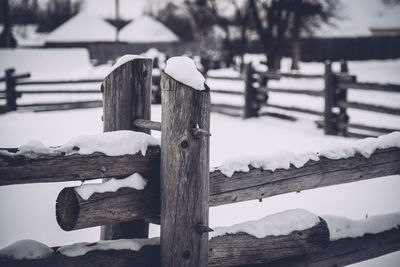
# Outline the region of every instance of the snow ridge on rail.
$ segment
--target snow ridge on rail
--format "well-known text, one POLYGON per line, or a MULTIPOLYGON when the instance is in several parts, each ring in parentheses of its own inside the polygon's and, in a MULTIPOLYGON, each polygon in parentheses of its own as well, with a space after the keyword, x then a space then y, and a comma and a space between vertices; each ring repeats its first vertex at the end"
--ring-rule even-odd
POLYGON ((322 156, 333 160, 340 159, 345 159, 360 154, 367 158, 368 158, 378 149, 394 148, 395 147, 400 148, 400 132, 392 132, 392 133, 375 138, 367 138, 355 141, 352 145, 337 145, 326 148, 319 152, 307 152, 299 154, 289 153, 284 153, 265 156, 244 156, 227 160, 219 167, 211 169, 212 172, 218 170, 227 177, 231 177, 236 172, 248 172, 251 166, 255 168, 261 168, 265 170, 275 171, 277 169, 289 169, 292 164, 297 168, 304 166, 309 160, 318 161, 322 156))
POLYGON ((0 151, 0 155, 2 154, 8 156, 24 156, 30 158, 34 158, 39 155, 48 154, 60 154, 64 155, 79 154, 91 154, 95 152, 100 152, 110 156, 117 156, 129 154, 135 154, 140 152, 145 156, 148 146, 160 146, 160 140, 155 138, 150 135, 144 133, 125 130, 120 131, 109 132, 93 135, 84 135, 73 138, 65 144, 59 147, 48 147, 38 141, 31 141, 19 147, 18 152, 14 153, 4 151, 0 151))

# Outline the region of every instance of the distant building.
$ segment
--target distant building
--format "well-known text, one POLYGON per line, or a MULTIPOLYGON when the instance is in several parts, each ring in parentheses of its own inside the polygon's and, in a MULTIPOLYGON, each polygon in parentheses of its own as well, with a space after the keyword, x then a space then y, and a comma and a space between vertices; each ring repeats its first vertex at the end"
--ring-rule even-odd
POLYGON ((386 35, 400 35, 400 27, 381 28, 372 28, 372 27, 368 30, 370 30, 371 34, 375 36, 386 35))

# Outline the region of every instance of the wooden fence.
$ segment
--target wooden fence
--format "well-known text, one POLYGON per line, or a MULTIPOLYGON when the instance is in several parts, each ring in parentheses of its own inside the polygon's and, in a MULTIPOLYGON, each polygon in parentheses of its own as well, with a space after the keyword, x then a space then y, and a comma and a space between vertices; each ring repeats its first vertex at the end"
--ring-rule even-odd
MULTIPOLYGON (((6 112, 19 110, 38 111, 46 111, 63 110, 87 108, 96 108, 102 106, 102 100, 68 101, 58 101, 23 104, 17 104, 17 100, 24 95, 61 95, 59 94, 79 95, 86 94, 101 95, 100 87, 99 85, 104 81, 101 79, 88 79, 54 80, 25 80, 31 77, 30 73, 19 74, 15 75, 15 69, 6 69, 4 77, 0 77, 0 83, 5 82, 5 90, 0 92, 0 100, 5 100, 5 105, 0 106, 0 114, 6 112), (38 89, 23 89, 27 86, 41 86, 47 88, 51 85, 57 86, 60 85, 77 85, 81 86, 84 85, 92 85, 93 89, 46 89, 42 88, 38 89)), ((152 102, 155 103, 160 103, 160 91, 158 87, 160 79, 160 75, 153 75, 152 102)))
MULTIPOLYGON (((208 207, 214 206, 326 186, 363 180, 400 173, 400 148, 394 147, 379 149, 368 158, 358 154, 348 158, 335 160, 322 157, 317 161, 310 160, 301 168, 278 169, 274 172, 253 167, 249 172, 235 172, 232 177, 227 177, 218 170, 209 172, 209 155, 210 91, 208 87, 203 91, 197 91, 175 80, 166 74, 161 74, 162 104, 162 122, 150 122, 151 59, 133 59, 113 71, 102 83, 104 102, 104 131, 128 130, 149 132, 150 128, 161 130, 161 146, 148 147, 145 157, 140 153, 132 155, 110 156, 97 152, 88 155, 57 153, 18 155, 18 149, 8 149, 0 154, 0 185, 116 178, 122 178, 138 172, 149 180, 144 190, 122 188, 115 192, 95 193, 86 200, 78 194, 75 187, 64 188, 59 194, 56 205, 56 218, 61 228, 67 231, 103 225, 102 239, 137 238, 147 238, 149 222, 161 224, 161 245, 146 245, 138 251, 126 250, 95 250, 78 257, 67 257, 55 249, 50 258, 33 260, 16 260, 0 256, 1 266, 116 266, 256 266, 304 266, 328 266, 349 264, 380 256, 400 249, 400 229, 396 228, 375 234, 369 234, 356 238, 346 238, 331 242, 326 222, 321 217, 318 224, 311 228, 284 235, 259 238, 243 233, 231 234, 208 239, 208 207)), ((96 246, 95 242, 86 246, 96 246)))
MULTIPOLYGON (((242 110, 243 118, 249 118, 261 115, 260 111, 261 107, 273 108, 288 111, 314 115, 322 117, 317 122, 318 126, 324 128, 325 133, 331 135, 337 135, 355 137, 366 137, 371 135, 354 132, 353 130, 363 130, 380 134, 388 133, 396 130, 389 127, 386 128, 349 122, 348 109, 356 109, 395 115, 400 115, 400 109, 389 107, 350 101, 347 100, 347 90, 371 90, 381 92, 391 92, 400 93, 400 85, 396 84, 365 83, 361 82, 357 82, 356 76, 348 74, 347 62, 341 62, 341 71, 337 73, 332 72, 331 62, 325 62, 325 74, 320 74, 284 73, 258 72, 252 67, 251 63, 246 65, 244 71, 243 78, 220 77, 210 76, 211 79, 244 80, 245 84, 244 97, 244 106, 224 104, 213 105, 215 111, 221 111, 229 114, 229 110, 242 110), (319 97, 324 97, 324 111, 320 111, 313 109, 303 108, 296 106, 287 106, 268 102, 268 97, 270 92, 319 97), (319 79, 324 81, 324 90, 316 90, 292 88, 274 88, 268 85, 268 80, 279 80, 283 78, 306 79, 319 79)), ((235 95, 244 95, 240 92, 218 90, 212 90, 211 92, 235 95)), ((286 116, 282 114, 272 114, 276 116, 286 116)))

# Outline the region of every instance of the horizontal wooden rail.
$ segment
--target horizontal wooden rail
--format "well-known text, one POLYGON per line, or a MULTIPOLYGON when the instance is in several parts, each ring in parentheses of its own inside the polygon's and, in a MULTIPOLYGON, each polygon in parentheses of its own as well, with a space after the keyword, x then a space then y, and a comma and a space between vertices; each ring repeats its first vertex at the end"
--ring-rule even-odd
POLYGON ((102 106, 103 104, 101 100, 96 100, 92 101, 82 101, 72 102, 50 103, 43 103, 25 104, 21 104, 17 106, 19 110, 25 110, 44 111, 63 110, 70 109, 91 108, 103 107, 102 106))
POLYGON ((241 77, 224 76, 223 76, 206 76, 206 79, 224 80, 230 80, 239 81, 243 81, 243 78, 241 77))
POLYGON ((213 89, 209 91, 212 93, 227 94, 234 95, 238 95, 242 96, 245 94, 242 92, 237 91, 221 90, 217 90, 213 89))
POLYGON ((351 108, 370 111, 376 112, 389 114, 396 115, 400 115, 400 109, 396 108, 388 107, 384 106, 380 106, 376 105, 353 102, 339 101, 338 104, 339 107, 344 108, 351 108))
POLYGON ((321 74, 311 74, 293 73, 283 73, 265 72, 267 73, 262 73, 260 74, 270 79, 279 79, 283 77, 286 78, 301 78, 318 79, 322 79, 324 76, 321 74))
POLYGON ((279 88, 261 87, 256 89, 258 90, 257 91, 261 93, 275 92, 280 93, 300 94, 304 95, 315 96, 323 96, 323 91, 313 90, 301 89, 297 89, 279 88))
POLYGON ((260 104, 265 107, 271 107, 285 110, 298 112, 315 115, 322 116, 323 116, 323 112, 307 109, 295 107, 277 105, 275 104, 265 103, 260 104))
POLYGON ((377 91, 396 92, 400 92, 400 85, 396 84, 388 84, 370 83, 350 82, 338 82, 338 87, 345 89, 351 88, 352 89, 372 90, 377 91))
POLYGON ((249 200, 266 198, 271 196, 293 192, 358 181, 390 175, 400 174, 400 148, 391 148, 378 150, 368 158, 358 154, 351 158, 334 160, 323 157, 318 161, 309 161, 303 167, 299 168, 292 166, 288 170, 280 169, 273 172, 254 168, 248 172, 235 172, 232 177, 227 177, 219 171, 210 172, 210 206, 215 206, 249 200))
POLYGON ((306 266, 310 267, 333 266, 345 266, 379 257, 400 250, 400 229, 398 228, 375 234, 367 234, 361 237, 353 238, 345 238, 329 242, 328 246, 321 251, 299 256, 291 257, 266 264, 262 264, 252 265, 254 264, 243 265, 240 267, 293 267, 306 266))
MULTIPOLYGON (((234 266, 249 267, 308 266, 312 267, 323 266, 343 266, 367 260, 400 250, 400 228, 394 229, 375 234, 367 234, 361 237, 340 239, 335 241, 327 241, 326 226, 321 218, 321 223, 313 228, 294 232, 285 236, 270 236, 260 239, 241 233, 217 237, 210 240, 209 266, 234 266)), ((123 250, 93 250, 81 256, 69 257, 63 255, 54 248, 54 252, 50 258, 34 260, 14 260, 0 256, 0 265, 5 267, 14 266, 34 267, 49 266, 61 267, 72 266, 112 266, 116 267, 139 266, 160 267, 160 249, 158 245, 142 247, 139 251, 123 250)), ((97 243, 93 243, 86 246, 92 246, 97 243)))
POLYGON ((243 106, 236 105, 226 104, 211 104, 211 108, 213 109, 214 108, 231 109, 237 109, 242 110, 243 108, 243 106))
POLYGON ((400 131, 400 129, 388 128, 372 126, 365 125, 361 124, 353 123, 347 123, 349 124, 344 124, 348 126, 347 127, 351 128, 364 130, 377 132, 382 133, 386 133, 384 134, 390 133, 394 131, 400 131))
POLYGON ((142 129, 153 130, 161 131, 161 122, 151 121, 149 120, 137 119, 135 120, 134 121, 134 126, 142 129))
POLYGON ((54 182, 89 180, 103 178, 118 178, 125 177, 133 173, 137 172, 145 176, 153 176, 158 173, 160 161, 160 147, 148 147, 145 157, 140 153, 132 155, 110 156, 100 153, 95 153, 88 155, 76 154, 65 156, 60 154, 56 155, 33 155, 30 158, 22 156, 9 156, 4 154, 0 154, 0 185, 22 184, 31 183, 54 182))
POLYGON ((73 90, 64 89, 60 90, 18 90, 17 93, 22 94, 67 94, 74 93, 72 94, 86 93, 84 94, 90 93, 94 93, 98 94, 101 93, 100 89, 84 90, 73 90))
POLYGON ((11 76, 15 79, 23 79, 30 78, 31 76, 31 74, 29 73, 24 73, 20 74, 13 75, 11 76))
POLYGON ((17 80, 16 85, 48 85, 53 84, 70 84, 89 83, 99 83, 103 82, 103 79, 82 79, 80 80, 38 80, 22 81, 18 81, 17 80))
MULTIPOLYGON (((85 200, 77 193, 74 187, 68 187, 63 189, 58 196, 56 206, 56 219, 61 228, 66 231, 74 230, 129 221, 140 219, 152 218, 156 217, 160 214, 159 195, 159 180, 155 181, 150 179, 144 190, 138 190, 130 188, 121 188, 116 192, 94 193, 89 199, 85 200)), ((158 177, 159 173, 153 175, 158 177)))

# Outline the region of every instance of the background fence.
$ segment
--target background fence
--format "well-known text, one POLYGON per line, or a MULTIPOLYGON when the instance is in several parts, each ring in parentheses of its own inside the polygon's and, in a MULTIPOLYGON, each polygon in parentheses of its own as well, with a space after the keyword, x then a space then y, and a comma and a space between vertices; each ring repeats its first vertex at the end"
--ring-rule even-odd
MULTIPOLYGON (((245 233, 238 233, 214 237, 208 241, 208 207, 267 197, 286 193, 386 176, 400 173, 400 148, 394 146, 376 150, 368 159, 360 154, 348 158, 332 159, 321 157, 319 161, 310 160, 301 168, 293 167, 272 171, 251 167, 250 172, 235 172, 232 177, 227 177, 219 170, 209 172, 209 153, 210 89, 198 91, 180 83, 164 73, 161 78, 162 100, 162 123, 150 121, 151 59, 134 59, 113 71, 102 83, 104 99, 104 131, 128 130, 149 132, 151 128, 161 130, 161 147, 155 146, 149 147, 145 156, 140 153, 132 155, 110 156, 97 152, 87 155, 80 154, 50 153, 45 154, 32 152, 30 156, 19 155, 16 149, 4 149, 0 155, 0 185, 46 182, 53 182, 115 178, 123 178, 137 172, 148 178, 148 184, 144 190, 121 188, 115 192, 96 193, 84 200, 77 191, 77 187, 69 187, 62 190, 57 199, 56 210, 57 222, 65 231, 103 225, 102 239, 137 238, 147 238, 149 222, 161 224, 161 245, 146 245, 136 251, 124 249, 103 251, 98 249, 77 257, 68 257, 56 250, 49 258, 33 260, 18 260, 2 257, 0 261, 3 266, 73 266, 101 265, 126 266, 130 265, 153 266, 182 266, 251 266, 255 264, 270 264, 267 266, 296 266, 303 264, 310 266, 344 265, 380 256, 400 249, 400 229, 396 228, 355 238, 344 238, 331 242, 326 221, 319 217, 319 223, 308 229, 294 231, 288 234, 258 238, 245 233)), ((96 247, 95 243, 84 246, 96 247)), ((75 147, 73 151, 79 151, 80 147, 75 147)))

